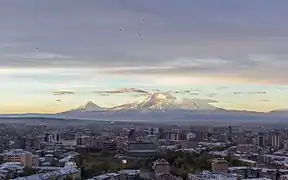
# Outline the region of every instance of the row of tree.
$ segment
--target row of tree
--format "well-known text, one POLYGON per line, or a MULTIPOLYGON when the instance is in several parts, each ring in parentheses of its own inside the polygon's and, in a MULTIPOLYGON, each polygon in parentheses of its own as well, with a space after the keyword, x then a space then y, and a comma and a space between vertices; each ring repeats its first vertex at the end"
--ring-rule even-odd
MULTIPOLYGON (((171 167, 171 172, 173 175, 180 176, 184 179, 186 179, 188 173, 196 173, 205 170, 210 170, 211 166, 211 160, 214 158, 205 151, 199 153, 195 153, 176 151, 168 151, 159 153, 158 155, 152 158, 146 159, 140 159, 128 160, 127 164, 123 164, 122 161, 113 156, 116 154, 106 151, 102 151, 96 153, 86 152, 82 152, 77 161, 77 163, 80 167, 82 171, 81 173, 83 177, 90 177, 109 172, 114 172, 118 171, 122 169, 151 169, 154 161, 160 158, 166 159, 169 163, 171 167)), ((225 159, 230 163, 231 166, 239 166, 243 165, 243 163, 229 156, 225 159)))

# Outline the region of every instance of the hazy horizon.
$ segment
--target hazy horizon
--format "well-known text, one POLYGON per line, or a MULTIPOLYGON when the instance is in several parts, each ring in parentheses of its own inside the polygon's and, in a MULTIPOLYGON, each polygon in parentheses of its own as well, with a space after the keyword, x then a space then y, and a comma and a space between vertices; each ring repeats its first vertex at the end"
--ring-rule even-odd
POLYGON ((141 100, 149 93, 156 91, 169 93, 178 98, 209 100, 215 106, 220 108, 266 112, 278 109, 288 109, 287 101, 288 97, 288 49, 288 22, 286 21, 288 1, 281 0, 277 1, 245 0, 240 1, 232 0, 211 1, 205 0, 183 0, 179 1, 167 0, 129 0, 125 1, 117 0, 89 0, 85 1, 69 0, 60 1, 54 0, 27 0, 23 1, 9 0, 0 0, 0 20, 1 24, 0 35, 0 73, 1 93, 0 114, 19 113, 54 113, 73 109, 84 104, 89 101, 104 107, 110 107, 141 100))

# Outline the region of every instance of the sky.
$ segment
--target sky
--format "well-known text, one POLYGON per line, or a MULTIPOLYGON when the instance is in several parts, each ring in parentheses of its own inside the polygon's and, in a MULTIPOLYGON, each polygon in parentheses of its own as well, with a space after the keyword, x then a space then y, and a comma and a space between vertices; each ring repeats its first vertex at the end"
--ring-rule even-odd
POLYGON ((146 97, 144 93, 132 92, 131 88, 139 89, 151 93, 155 91, 168 92, 177 98, 200 99, 206 100, 215 106, 227 109, 245 110, 266 112, 277 109, 287 109, 288 89, 288 39, 287 0, 270 1, 256 0, 221 0, 217 1, 205 0, 144 0, 87 0, 83 1, 75 0, 27 0, 23 1, 15 0, 0 0, 0 109, 0 113, 51 113, 60 112, 75 108, 91 101, 101 106, 108 107, 141 100, 146 97))

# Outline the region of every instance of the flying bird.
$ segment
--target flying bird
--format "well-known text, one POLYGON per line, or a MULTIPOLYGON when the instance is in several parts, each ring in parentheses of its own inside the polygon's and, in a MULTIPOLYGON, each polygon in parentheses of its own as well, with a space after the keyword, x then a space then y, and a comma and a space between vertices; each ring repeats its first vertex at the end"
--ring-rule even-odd
POLYGON ((145 19, 142 15, 140 18, 140 23, 144 23, 145 21, 145 19))

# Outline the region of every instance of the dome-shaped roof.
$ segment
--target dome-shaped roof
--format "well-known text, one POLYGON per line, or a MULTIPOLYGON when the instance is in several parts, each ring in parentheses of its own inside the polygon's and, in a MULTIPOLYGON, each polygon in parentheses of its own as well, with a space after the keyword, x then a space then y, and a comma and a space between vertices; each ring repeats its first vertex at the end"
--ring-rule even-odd
POLYGON ((65 165, 65 167, 77 167, 77 166, 75 162, 66 162, 65 165))

